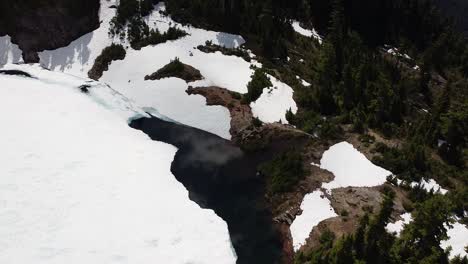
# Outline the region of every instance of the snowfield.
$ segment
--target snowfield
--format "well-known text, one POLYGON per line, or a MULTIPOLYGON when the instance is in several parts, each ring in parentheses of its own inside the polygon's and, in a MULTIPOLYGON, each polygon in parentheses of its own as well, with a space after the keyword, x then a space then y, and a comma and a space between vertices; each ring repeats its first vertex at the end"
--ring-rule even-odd
POLYGON ((286 119, 286 112, 291 109, 294 114, 297 113, 298 108, 293 98, 293 89, 289 86, 287 84, 283 83, 271 75, 267 75, 274 87, 265 88, 262 94, 256 101, 251 103, 250 106, 252 110, 253 115, 258 118, 265 123, 269 123, 280 122, 284 124, 288 124, 288 121, 286 119))
POLYGON ((301 205, 302 214, 296 217, 290 228, 293 241, 294 250, 297 251, 306 241, 313 227, 317 225, 322 221, 329 218, 337 216, 337 215, 331 206, 330 202, 324 195, 321 191, 318 190, 311 193, 305 195, 301 205))
POLYGON ((236 257, 231 245, 226 223, 211 210, 202 209, 188 198, 188 193, 169 171, 176 150, 173 146, 152 140, 141 132, 130 128, 127 123, 129 119, 146 114, 129 100, 106 85, 60 73, 45 70, 36 65, 7 65, 6 69, 18 69, 31 73, 35 78, 4 75, 0 73, 0 111, 4 125, 2 129, 0 164, 0 263, 45 263, 50 264, 81 263, 235 263, 236 257), (84 94, 78 87, 83 84, 89 85, 89 94, 84 94))

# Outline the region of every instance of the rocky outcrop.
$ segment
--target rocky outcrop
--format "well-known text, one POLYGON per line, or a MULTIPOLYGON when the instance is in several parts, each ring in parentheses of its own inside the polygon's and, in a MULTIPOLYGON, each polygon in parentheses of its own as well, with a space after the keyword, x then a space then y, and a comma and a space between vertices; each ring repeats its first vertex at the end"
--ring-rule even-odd
POLYGON ((153 73, 145 76, 144 80, 159 80, 165 78, 174 77, 182 79, 187 82, 191 82, 204 79, 199 70, 189 65, 185 64, 181 62, 177 59, 164 66, 164 67, 153 73))
POLYGON ((37 52, 49 49, 54 49, 68 45, 72 41, 85 34, 99 27, 99 10, 100 4, 99 0, 44 0, 40 1, 22 0, 2 0, 0 3, 0 36, 8 35, 12 38, 12 42, 18 45, 23 52, 23 58, 25 62, 38 62, 39 58, 37 52))

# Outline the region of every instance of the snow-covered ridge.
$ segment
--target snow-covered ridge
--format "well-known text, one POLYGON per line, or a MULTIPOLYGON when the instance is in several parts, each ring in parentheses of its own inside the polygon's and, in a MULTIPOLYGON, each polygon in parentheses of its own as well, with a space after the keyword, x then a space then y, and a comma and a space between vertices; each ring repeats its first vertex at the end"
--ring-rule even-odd
POLYGON ((88 263, 235 263, 236 257, 232 249, 226 223, 211 210, 202 209, 189 199, 187 191, 169 171, 176 149, 168 144, 154 141, 141 132, 129 127, 125 120, 145 112, 133 105, 131 101, 105 85, 61 73, 49 71, 36 65, 8 65, 3 69, 17 69, 31 74, 34 78, 0 74, 0 113, 5 124, 2 128, 0 163, 0 255, 0 263, 37 263, 41 264, 88 263), (87 93, 78 88, 84 84, 90 85, 87 93))

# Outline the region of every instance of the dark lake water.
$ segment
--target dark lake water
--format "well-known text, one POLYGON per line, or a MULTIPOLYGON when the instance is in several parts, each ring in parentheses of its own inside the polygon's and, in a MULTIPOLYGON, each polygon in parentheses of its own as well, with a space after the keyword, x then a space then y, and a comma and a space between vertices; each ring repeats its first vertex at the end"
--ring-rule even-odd
POLYGON ((213 134, 194 128, 166 121, 154 117, 138 119, 131 122, 130 127, 143 131, 154 140, 165 142, 175 146, 179 149, 171 166, 171 170, 175 177, 189 190, 190 198, 202 207, 213 209, 223 220, 227 222, 232 242, 238 257, 237 263, 259 264, 263 263, 270 264, 279 263, 281 255, 281 245, 280 240, 271 223, 271 214, 266 208, 263 197, 263 185, 262 180, 256 173, 257 165, 268 158, 264 153, 247 154, 227 140, 213 134))

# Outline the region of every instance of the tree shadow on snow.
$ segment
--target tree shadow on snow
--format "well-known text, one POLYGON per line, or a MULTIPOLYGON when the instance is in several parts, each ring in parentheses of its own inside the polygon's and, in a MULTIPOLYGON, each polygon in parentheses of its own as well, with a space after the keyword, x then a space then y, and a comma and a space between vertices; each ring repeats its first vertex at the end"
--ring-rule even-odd
POLYGON ((89 47, 90 42, 93 37, 94 32, 92 32, 87 34, 72 42, 69 46, 61 48, 51 51, 45 51, 39 54, 42 66, 52 70, 56 70, 58 69, 62 71, 67 67, 71 67, 71 65, 78 63, 81 65, 85 65, 89 63, 90 55, 91 51, 89 47))
POLYGON ((15 45, 11 43, 11 40, 9 36, 2 36, 4 37, 0 37, 0 66, 1 66, 7 63, 19 63, 22 57, 22 51, 15 45))

